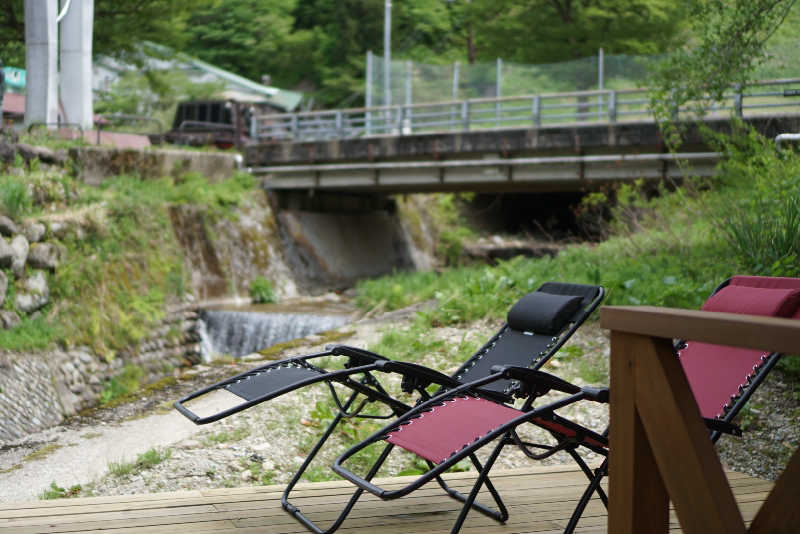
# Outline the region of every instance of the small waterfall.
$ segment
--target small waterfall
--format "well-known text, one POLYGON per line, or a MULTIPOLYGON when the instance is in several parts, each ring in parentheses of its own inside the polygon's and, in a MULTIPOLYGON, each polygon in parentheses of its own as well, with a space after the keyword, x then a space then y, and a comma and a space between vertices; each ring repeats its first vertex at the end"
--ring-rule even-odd
POLYGON ((304 313, 267 313, 221 310, 204 310, 199 312, 199 334, 201 338, 201 348, 204 360, 209 361, 214 355, 229 355, 237 357, 252 353, 278 343, 339 327, 350 320, 346 314, 319 315, 304 313))

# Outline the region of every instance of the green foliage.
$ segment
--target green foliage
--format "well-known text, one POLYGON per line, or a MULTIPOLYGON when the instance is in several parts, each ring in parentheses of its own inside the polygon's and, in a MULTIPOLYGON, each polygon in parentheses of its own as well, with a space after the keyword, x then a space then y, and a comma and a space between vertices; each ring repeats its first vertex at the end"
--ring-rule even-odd
POLYGON ((154 467, 171 457, 172 451, 168 449, 161 450, 161 449, 152 448, 143 453, 137 455, 137 459, 133 462, 113 462, 109 463, 109 471, 111 475, 118 477, 123 477, 132 475, 154 467))
MULTIPOLYGON (((667 0, 642 0, 630 1, 608 0, 590 0, 582 2, 571 2, 544 0, 525 2, 486 0, 475 0, 467 3, 455 3, 451 8, 465 19, 465 29, 474 31, 477 58, 492 59, 500 56, 506 60, 527 63, 547 63, 596 55, 599 48, 610 54, 630 53, 637 54, 653 54, 663 52, 674 44, 683 26, 686 14, 684 4, 667 0)), ((577 76, 578 88, 593 88, 596 83, 595 72, 590 72, 586 77, 577 76)))
POLYGON ((0 176, 0 212, 5 214, 13 219, 18 220, 29 213, 33 206, 33 202, 31 194, 25 182, 22 178, 13 176, 0 176))
POLYGON ((140 380, 144 377, 144 372, 142 368, 134 365, 126 365, 120 373, 112 377, 106 384, 101 394, 100 399, 100 404, 107 404, 114 400, 139 390, 140 386, 140 380))
POLYGON ((249 290, 251 298, 255 303, 269 303, 276 302, 277 299, 271 281, 261 276, 258 276, 250 282, 249 290))
POLYGON ((296 84, 311 73, 310 69, 313 50, 311 46, 312 35, 310 31, 294 31, 295 19, 293 12, 298 4, 297 0, 228 0, 224 2, 214 2, 199 6, 192 11, 186 30, 189 40, 185 51, 214 65, 237 73, 250 79, 260 82, 263 75, 270 74, 277 85, 296 84))
MULTIPOLYGON (((102 55, 135 57, 136 45, 147 40, 179 48, 188 37, 185 31, 185 17, 199 6, 207 4, 210 0, 140 0, 136 2, 119 2, 115 0, 94 0, 93 51, 95 57, 102 55)), ((24 39, 24 0, 7 0, 0 9, 0 34, 3 38, 0 42, 0 54, 7 66, 25 67, 24 39)))
POLYGON ((420 317, 407 329, 389 329, 385 331, 378 342, 371 345, 370 350, 382 354, 390 355, 394 359, 413 362, 437 352, 443 354, 446 348, 444 341, 439 340, 432 336, 427 335, 430 328, 430 322, 420 317))
POLYGON ((200 175, 190 173, 178 177, 144 181, 136 177, 126 176, 110 178, 98 189, 86 189, 73 183, 68 186, 82 188, 77 203, 88 207, 76 221, 82 234, 70 233, 60 240, 67 252, 65 259, 50 281, 52 300, 59 303, 57 315, 26 322, 14 330, 0 332, 0 346, 25 350, 58 341, 68 346, 80 344, 89 346, 109 360, 119 350, 141 339, 152 325, 164 316, 166 300, 181 296, 186 286, 182 251, 175 237, 167 208, 175 204, 197 204, 212 218, 230 216, 230 212, 255 185, 252 176, 241 173, 226 181, 210 184, 200 175), (42 328, 38 336, 35 328, 42 328))
POLYGON ((780 25, 794 4, 796 0, 749 0, 717 1, 693 0, 689 3, 692 40, 683 48, 673 51, 655 72, 649 84, 651 88, 650 105, 665 134, 665 141, 674 148, 680 143, 685 123, 678 122, 677 108, 693 107, 692 117, 699 118, 704 114, 702 108, 713 102, 722 100, 723 93, 734 84, 741 84, 751 79, 755 67, 765 59, 763 52, 766 42, 780 25))
POLYGON ((67 489, 59 486, 58 486, 54 480, 50 485, 48 489, 46 489, 39 495, 39 499, 44 500, 48 500, 66 498, 72 498, 80 496, 83 489, 81 485, 73 485, 67 489))
POLYGON ((777 151, 774 144, 753 131, 740 126, 741 130, 734 136, 717 138, 721 146, 728 156, 721 166, 728 185, 738 191, 748 190, 748 195, 731 195, 727 202, 711 211, 713 215, 722 221, 721 230, 738 263, 750 273, 777 276, 796 276, 800 270, 797 263, 800 256, 800 179, 800 156, 790 150, 777 151))
POLYGON ((270 485, 274 484, 275 471, 270 470, 266 470, 261 462, 253 461, 243 461, 242 463, 244 467, 250 471, 252 479, 256 480, 260 485, 270 485))
POLYGON ((474 232, 467 225, 459 210, 459 203, 464 200, 460 195, 450 194, 441 194, 436 197, 435 209, 432 214, 441 230, 438 236, 438 254, 445 259, 448 265, 458 265, 461 261, 462 253, 465 240, 473 236, 474 232))
MULTIPOLYGON (((681 191, 648 200, 630 192, 624 194, 627 213, 636 211, 637 215, 634 231, 626 224, 612 225, 616 234, 604 242, 594 246, 580 245, 570 246, 555 258, 514 258, 491 267, 481 266, 458 267, 439 273, 403 273, 380 279, 363 281, 357 285, 358 304, 368 310, 380 303, 388 309, 436 298, 437 307, 418 313, 419 320, 431 326, 463 323, 486 317, 503 318, 511 305, 522 296, 550 280, 563 280, 604 285, 608 291, 605 304, 644 304, 696 308, 704 301, 719 281, 745 269, 740 264, 719 262, 716 258, 729 256, 727 243, 716 233, 717 227, 712 219, 701 216, 706 205, 716 205, 731 193, 713 190, 704 192, 681 191)), ((738 195, 747 196, 749 191, 741 190, 738 195)), ((380 346, 390 354, 390 346, 380 346)))
MULTIPOLYGON (((423 474, 430 470, 430 468, 425 460, 415 455, 407 454, 407 467, 396 474, 399 476, 418 476, 423 474)), ((470 471, 473 467, 471 462, 469 459, 465 459, 458 462, 448 470, 448 473, 470 471)))
MULTIPOLYGON (((196 83, 191 81, 183 71, 146 70, 125 72, 109 90, 98 92, 94 105, 96 114, 109 114, 116 113, 147 116, 159 120, 165 129, 170 129, 178 102, 185 100, 212 99, 225 89, 224 84, 219 82, 196 83)), ((144 122, 134 126, 141 131, 153 131, 153 124, 144 122)), ((130 124, 126 129, 131 130, 130 124)))
MULTIPOLYGON (((12 351, 39 350, 47 348, 53 341, 64 337, 66 332, 62 324, 42 314, 32 318, 27 317, 22 319, 21 323, 13 329, 0 330, 0 345, 3 349, 12 351)), ((13 295, 7 295, 5 307, 10 309, 14 301, 13 295)), ((9 284, 9 289, 14 289, 13 284, 9 284)))

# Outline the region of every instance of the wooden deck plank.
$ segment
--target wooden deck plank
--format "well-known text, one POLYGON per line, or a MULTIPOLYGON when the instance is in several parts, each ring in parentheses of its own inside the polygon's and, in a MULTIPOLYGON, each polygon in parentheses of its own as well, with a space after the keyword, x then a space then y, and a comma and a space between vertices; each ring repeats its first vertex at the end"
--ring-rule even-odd
MULTIPOLYGON (((267 486, 168 493, 13 503, 0 505, 0 534, 37 534, 41 533, 148 534, 299 534, 309 532, 281 509, 280 502, 283 486, 267 486)), ((562 531, 586 483, 586 477, 574 467, 557 466, 497 471, 492 477, 510 511, 509 521, 502 525, 477 513, 470 513, 462 532, 466 534, 548 534, 562 531)), ((398 501, 383 501, 371 495, 364 495, 338 532, 344 534, 447 534, 460 510, 460 503, 446 496, 434 482, 398 501)), ((313 520, 325 525, 334 519, 354 489, 347 482, 302 483, 292 495, 292 502, 313 520)), ((747 522, 752 520, 772 487, 772 483, 729 471, 728 477, 741 512, 747 522)), ((606 532, 606 511, 598 499, 592 499, 576 532, 606 532)), ((475 474, 467 472, 447 475, 448 484, 461 491, 468 491, 475 474)), ((395 489, 409 483, 413 476, 378 480, 385 487, 395 489)), ((670 511, 670 530, 680 530, 674 511, 670 511)), ((481 492, 482 502, 490 502, 487 492, 481 492)))

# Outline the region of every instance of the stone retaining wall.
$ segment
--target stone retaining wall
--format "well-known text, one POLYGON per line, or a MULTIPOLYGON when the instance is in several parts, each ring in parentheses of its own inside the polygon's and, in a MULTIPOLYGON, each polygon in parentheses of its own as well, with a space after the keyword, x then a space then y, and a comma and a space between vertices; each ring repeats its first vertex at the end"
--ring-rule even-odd
POLYGON ((121 149, 102 147, 74 147, 69 149, 69 157, 73 162, 80 179, 90 185, 99 185, 108 177, 126 174, 137 174, 145 179, 172 176, 176 173, 197 172, 203 175, 213 182, 229 178, 241 164, 241 156, 233 153, 193 151, 170 149, 121 149))
POLYGON ((181 309, 170 312, 160 326, 154 329, 151 335, 131 351, 109 363, 101 361, 83 347, 67 351, 47 351, 35 353, 0 353, 0 420, 0 445, 20 438, 26 435, 55 425, 85 409, 97 406, 106 382, 127 364, 139 365, 146 372, 141 382, 150 383, 169 375, 176 366, 197 362, 201 360, 196 312, 181 309))

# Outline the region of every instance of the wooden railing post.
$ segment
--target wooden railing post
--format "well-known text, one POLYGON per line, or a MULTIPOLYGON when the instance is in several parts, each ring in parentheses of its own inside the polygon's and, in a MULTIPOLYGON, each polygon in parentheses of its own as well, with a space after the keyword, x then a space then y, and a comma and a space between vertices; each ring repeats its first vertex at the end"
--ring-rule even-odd
POLYGON ((610 428, 610 441, 613 445, 609 452, 609 532, 616 534, 635 534, 645 532, 656 534, 665 534, 668 530, 668 497, 643 426, 635 405, 636 382, 635 375, 636 357, 641 349, 647 351, 651 338, 612 331, 611 344, 610 381, 611 405, 614 409, 611 415, 613 423, 610 428))

